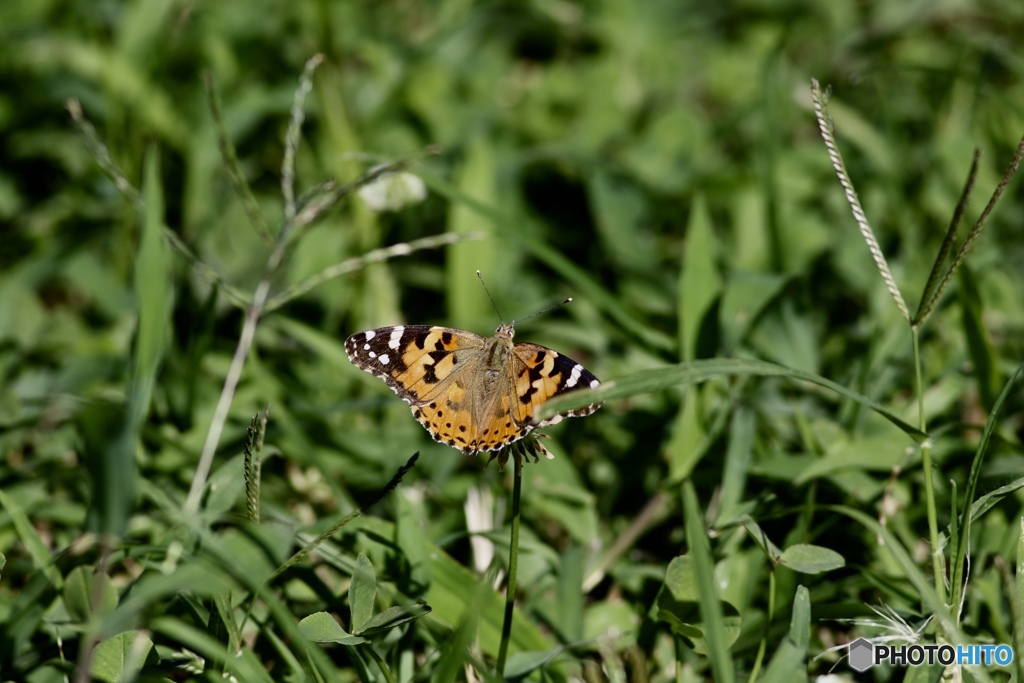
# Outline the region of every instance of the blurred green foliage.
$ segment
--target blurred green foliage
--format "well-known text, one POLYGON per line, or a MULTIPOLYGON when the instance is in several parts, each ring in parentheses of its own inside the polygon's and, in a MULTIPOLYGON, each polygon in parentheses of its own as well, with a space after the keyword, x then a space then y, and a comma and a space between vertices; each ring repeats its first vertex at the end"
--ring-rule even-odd
MULTIPOLYGON (((871 261, 831 167, 811 109, 810 78, 832 88, 829 111, 852 180, 911 310, 917 304, 977 146, 983 152, 968 224, 977 217, 1024 133, 1024 4, 1011 0, 675 3, 667 0, 206 2, 7 0, 0 5, 0 537, 0 675, 5 680, 56 681, 77 668, 103 680, 218 677, 222 669, 243 680, 377 680, 386 665, 400 681, 488 674, 500 630, 501 594, 492 581, 507 552, 507 474, 431 441, 400 400, 348 362, 341 342, 357 330, 402 322, 451 325, 487 335, 499 322, 473 272, 481 269, 505 319, 521 318, 569 295, 574 303, 521 325, 517 338, 556 347, 607 381, 682 362, 719 357, 759 359, 832 380, 918 425, 910 333, 871 261), (425 201, 384 213, 355 196, 298 234, 271 286, 274 293, 369 250, 448 232, 484 235, 363 267, 323 283, 262 318, 230 409, 201 513, 181 512, 243 322, 244 310, 204 272, 251 298, 272 250, 252 223, 225 167, 202 76, 211 73, 238 163, 270 232, 282 226, 281 171, 293 98, 305 61, 321 52, 295 162, 298 195, 331 178, 350 183, 372 166, 440 145, 444 151, 412 165, 430 190, 425 201), (363 616, 424 602, 434 611, 374 636, 373 650, 311 642, 298 627, 304 617, 327 610, 354 634, 347 592, 361 552, 377 584, 363 616), (297 566, 263 587, 261 582, 305 541, 371 500, 416 450, 423 456, 398 489, 297 566), (246 525, 240 452, 249 420, 269 405, 259 525, 246 525), (67 100, 76 100, 146 209, 127 200, 68 116, 67 100), (195 254, 205 271, 157 238, 163 225, 195 254)), ((915 441, 865 404, 812 384, 727 374, 707 382, 641 392, 549 430, 555 458, 525 468, 520 590, 509 669, 538 680, 691 680, 765 672, 784 680, 827 672, 841 653, 812 657, 871 630, 848 622, 884 602, 916 627, 931 613, 917 586, 930 567, 920 451, 915 441), (708 624, 683 621, 683 597, 719 592, 732 642, 701 646, 708 624), (878 519, 921 569, 906 568, 855 515, 820 508, 834 503, 878 519), (703 525, 683 521, 684 480, 703 507, 703 525), (846 566, 811 574, 830 548, 846 566), (713 531, 708 550, 690 540, 701 526, 713 531), (693 557, 686 591, 672 582, 693 557), (806 544, 822 551, 789 565, 806 544)), ((925 421, 931 435, 940 526, 971 502, 962 500, 983 425, 994 416, 977 494, 1007 485, 973 526, 962 627, 979 641, 1024 643, 1011 573, 1018 550, 1024 395, 1016 384, 996 416, 992 407, 1024 356, 1024 196, 1016 179, 921 337, 925 421)))

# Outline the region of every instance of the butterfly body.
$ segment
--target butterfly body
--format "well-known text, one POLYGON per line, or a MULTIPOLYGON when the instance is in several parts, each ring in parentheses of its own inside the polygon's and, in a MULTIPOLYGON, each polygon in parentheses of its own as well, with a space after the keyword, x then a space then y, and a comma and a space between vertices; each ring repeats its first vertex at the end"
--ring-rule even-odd
POLYGON ((597 404, 559 414, 545 421, 534 421, 538 407, 553 396, 577 389, 598 386, 600 382, 580 364, 548 348, 534 344, 513 342, 514 327, 503 323, 489 339, 468 331, 442 327, 413 325, 378 328, 355 334, 346 340, 345 347, 350 360, 358 367, 384 380, 389 387, 411 406, 414 416, 436 440, 470 455, 499 449, 523 437, 535 428, 557 423, 565 417, 589 415, 598 408, 597 404))

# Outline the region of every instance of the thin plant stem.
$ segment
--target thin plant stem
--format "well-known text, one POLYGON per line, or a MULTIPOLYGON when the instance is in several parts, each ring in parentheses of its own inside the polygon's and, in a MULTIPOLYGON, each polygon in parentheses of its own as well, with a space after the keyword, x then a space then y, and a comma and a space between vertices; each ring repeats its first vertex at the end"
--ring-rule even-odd
MULTIPOLYGON (((296 210, 291 219, 285 220, 276 237, 261 278, 248 307, 236 348, 223 385, 183 509, 188 514, 199 510, 202 495, 211 470, 215 453, 226 424, 229 410, 237 389, 245 363, 254 340, 257 326, 267 311, 272 285, 278 270, 288 254, 294 235, 345 196, 384 174, 407 166, 413 157, 373 169, 351 183, 340 185, 333 182, 324 184, 321 194, 312 198, 306 206, 296 210)), ((310 79, 310 65, 314 66, 320 62, 314 57, 307 64, 303 77, 304 82, 310 79)), ((438 153, 434 148, 428 148, 426 154, 438 153)), ((308 92, 308 88, 300 87, 300 92, 308 92)))
POLYGON ((237 152, 228 135, 215 78, 212 72, 208 71, 204 73, 204 84, 207 96, 207 101, 215 128, 219 149, 230 179, 252 226, 267 245, 273 243, 273 236, 256 199, 242 172, 237 156, 237 152))
MULTIPOLYGON (((74 124, 95 161, 114 183, 115 187, 141 216, 145 214, 146 206, 139 190, 132 185, 123 171, 113 159, 106 145, 101 141, 95 128, 85 116, 80 104, 76 99, 67 100, 67 108, 74 124)), ((212 267, 198 258, 173 230, 163 224, 161 228, 165 238, 173 249, 188 262, 195 274, 214 287, 233 304, 243 307, 249 303, 247 297, 234 287, 224 281, 212 267)))
POLYGON ((769 573, 769 581, 768 608, 765 619, 765 625, 763 633, 748 681, 756 681, 766 652, 766 647, 771 628, 773 614, 775 606, 776 584, 776 576, 774 563, 769 573))
MULTIPOLYGON (((203 493, 213 463, 213 459, 227 420, 229 410, 235 395, 248 354, 255 337, 255 333, 271 291, 274 278, 287 252, 291 236, 296 227, 294 220, 285 220, 268 257, 266 266, 248 307, 239 340, 224 382, 183 509, 187 515, 198 511, 203 493)), ((318 55, 308 60, 297 91, 303 97, 308 93, 312 70, 323 60, 318 55)), ((294 164, 294 157, 289 158, 294 164)))
MULTIPOLYGON (((940 600, 946 601, 946 590, 941 551, 938 540, 937 514, 934 490, 930 440, 926 439, 921 445, 922 463, 929 534, 929 540, 935 588, 940 600)), ((911 328, 915 369, 915 382, 918 401, 919 417, 918 427, 922 432, 926 432, 926 421, 924 409, 924 393, 922 377, 919 335, 919 329, 911 328)))
POLYGON ((387 683, 394 683, 394 679, 388 667, 381 656, 376 652, 371 643, 366 646, 365 650, 377 665, 387 683))
POLYGON ((324 55, 316 54, 306 62, 299 86, 294 95, 289 124, 285 139, 285 152, 282 162, 281 183, 285 220, 290 222, 294 219, 296 211, 295 194, 295 158, 301 134, 301 130, 305 117, 304 104, 309 93, 312 88, 312 76, 314 71, 324 60, 324 55))
POLYGON ((324 542, 353 520, 376 505, 400 484, 406 473, 410 471, 420 456, 418 451, 409 458, 406 464, 400 467, 389 482, 372 501, 362 508, 357 508, 347 515, 341 520, 312 540, 271 573, 264 583, 268 583, 289 568, 297 563, 324 542))
POLYGON ((267 302, 264 311, 268 313, 277 309, 296 298, 325 282, 362 268, 372 263, 388 260, 395 257, 407 255, 420 250, 437 248, 463 241, 484 239, 487 235, 480 230, 466 233, 456 233, 450 232, 400 243, 367 252, 357 257, 350 258, 330 266, 322 271, 299 282, 270 298, 267 302))
POLYGON ((915 388, 917 396, 918 410, 919 416, 918 423, 918 427, 920 431, 924 432, 926 425, 926 420, 924 406, 924 397, 921 360, 920 352, 919 331, 915 328, 911 328, 912 336, 913 354, 915 369, 915 388))
MULTIPOLYGON (((1021 603, 1024 596, 1024 518, 1018 518, 1018 535, 1016 565, 1013 588, 1007 592, 1010 597, 1010 608, 1014 626, 1012 630, 1015 652, 1024 652, 1024 607, 1021 603)), ((1024 662, 1018 657, 1016 662, 1018 675, 1017 681, 1024 680, 1024 662)))
POLYGON ((685 670, 684 661, 685 645, 681 636, 677 635, 674 638, 674 649, 676 665, 675 668, 676 672, 675 679, 675 683, 683 683, 685 679, 685 670))
POLYGON ((503 677, 511 633, 516 587, 519 543, 522 466, 520 459, 516 458, 514 462, 514 478, 512 498, 512 508, 511 531, 508 575, 506 583, 506 599, 502 631, 496 667, 496 672, 499 678, 503 677))
MULTIPOLYGON (((235 395, 248 354, 254 340, 257 326, 262 316, 263 307, 269 295, 273 277, 280 262, 280 253, 285 245, 282 240, 278 240, 275 250, 271 253, 265 273, 258 285, 253 297, 253 301, 247 311, 240 336, 222 388, 184 507, 185 514, 190 514, 198 511, 203 492, 213 463, 213 459, 227 420, 229 410, 235 395)), ((282 235, 288 231, 282 231, 282 235)))
POLYGON ((962 599, 966 591, 966 585, 961 583, 962 575, 961 571, 962 567, 959 562, 961 537, 960 528, 960 514, 958 510, 959 491, 955 480, 950 480, 950 520, 948 529, 949 549, 949 572, 950 606, 954 608, 954 618, 959 625, 962 615, 962 599))
MULTIPOLYGON (((211 470, 215 453, 226 424, 229 410, 235 395, 248 354, 254 340, 257 324, 267 312, 272 284, 278 270, 288 253, 293 235, 318 217, 342 198, 383 174, 408 165, 415 156, 369 171, 353 182, 340 186, 334 181, 323 184, 321 193, 315 196, 305 208, 298 211, 292 220, 284 222, 268 257, 263 276, 257 286, 247 310, 240 336, 220 394, 183 509, 187 515, 199 511, 203 492, 211 470)), ((166 572, 175 565, 182 550, 181 543, 171 546, 164 564, 166 572)), ((428 148, 425 154, 438 153, 435 148, 428 148)))

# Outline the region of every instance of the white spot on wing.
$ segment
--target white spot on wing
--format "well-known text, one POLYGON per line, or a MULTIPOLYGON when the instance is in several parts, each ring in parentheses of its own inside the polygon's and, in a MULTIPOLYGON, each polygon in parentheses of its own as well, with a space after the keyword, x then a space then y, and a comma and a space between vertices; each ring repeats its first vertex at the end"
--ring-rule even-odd
POLYGON ((387 365, 390 361, 388 354, 384 354, 379 357, 379 362, 384 365, 387 365))
POLYGON ((392 329, 388 345, 391 349, 398 349, 402 335, 404 332, 404 326, 399 326, 392 329))
POLYGON ((374 330, 369 330, 364 333, 364 338, 368 341, 372 340, 376 335, 376 331, 374 330))
POLYGON ((365 350, 369 350, 370 348, 370 344, 366 343, 368 344, 364 344, 363 349, 365 350))
POLYGON ((590 386, 591 388, 595 388, 599 386, 600 385, 600 381, 596 379, 595 378, 592 382, 591 380, 590 386))
POLYGON ((569 379, 566 382, 566 387, 571 388, 577 384, 583 369, 582 365, 577 363, 572 369, 569 379))
POLYGON ((371 357, 369 358, 376 358, 376 354, 377 355, 374 351, 370 351, 368 355, 371 357))

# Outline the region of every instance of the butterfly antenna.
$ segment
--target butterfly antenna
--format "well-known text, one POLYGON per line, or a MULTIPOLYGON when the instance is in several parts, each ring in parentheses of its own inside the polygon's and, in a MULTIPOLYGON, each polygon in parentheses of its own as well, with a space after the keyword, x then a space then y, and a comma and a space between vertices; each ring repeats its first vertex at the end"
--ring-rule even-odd
POLYGON ((492 305, 502 324, 504 326, 504 321, 498 308, 494 300, 489 291, 483 278, 480 270, 477 270, 476 273, 492 305))
POLYGON ((570 303, 573 299, 570 297, 558 303, 552 305, 542 310, 527 316, 519 320, 519 323, 529 319, 549 312, 566 304, 570 303))

